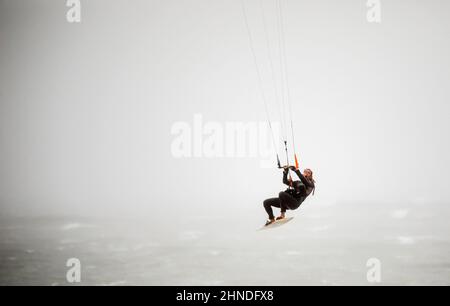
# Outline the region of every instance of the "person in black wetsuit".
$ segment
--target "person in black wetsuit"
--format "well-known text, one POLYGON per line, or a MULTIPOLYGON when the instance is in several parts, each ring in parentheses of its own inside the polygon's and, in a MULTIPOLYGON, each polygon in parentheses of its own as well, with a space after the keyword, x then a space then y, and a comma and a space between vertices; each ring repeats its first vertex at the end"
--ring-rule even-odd
POLYGON ((283 183, 289 186, 287 190, 280 192, 278 198, 271 198, 264 201, 263 205, 270 219, 266 222, 266 226, 271 224, 278 220, 284 219, 285 217, 286 210, 296 210, 310 194, 314 192, 315 186, 315 182, 313 178, 313 172, 309 169, 305 169, 303 174, 293 166, 289 167, 284 167, 283 176, 283 183), (292 181, 292 179, 288 177, 289 169, 295 172, 300 179, 300 181, 292 181), (281 215, 275 219, 272 207, 281 208, 281 215))

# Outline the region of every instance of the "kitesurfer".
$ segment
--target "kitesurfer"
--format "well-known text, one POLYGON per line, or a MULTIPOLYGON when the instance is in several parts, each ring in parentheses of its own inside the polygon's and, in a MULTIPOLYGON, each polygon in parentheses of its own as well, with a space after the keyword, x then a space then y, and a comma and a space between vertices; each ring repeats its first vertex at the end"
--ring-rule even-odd
POLYGON ((304 169, 303 175, 295 166, 285 166, 283 173, 283 183, 287 185, 288 189, 279 193, 279 197, 275 198, 266 199, 263 204, 269 218, 266 223, 266 226, 272 224, 277 220, 281 220, 285 218, 286 210, 296 210, 311 193, 314 193, 315 183, 311 169, 304 169), (298 181, 293 181, 291 177, 288 178, 289 170, 292 170, 301 179, 298 181), (281 209, 281 215, 275 219, 272 207, 276 207, 281 209))

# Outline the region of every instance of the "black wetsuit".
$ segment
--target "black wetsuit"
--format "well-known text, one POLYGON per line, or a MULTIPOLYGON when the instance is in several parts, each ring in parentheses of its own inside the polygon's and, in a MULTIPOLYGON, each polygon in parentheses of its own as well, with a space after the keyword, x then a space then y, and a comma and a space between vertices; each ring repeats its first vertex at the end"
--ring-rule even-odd
MULTIPOLYGON (((287 190, 280 192, 278 198, 272 198, 265 200, 263 204, 265 209, 268 214, 270 219, 274 218, 273 210, 272 207, 276 207, 281 208, 281 212, 286 212, 287 209, 294 210, 298 208, 302 203, 313 191, 315 187, 314 182, 305 178, 301 172, 297 169, 295 172, 301 180, 299 181, 295 181, 291 184, 295 187, 293 188, 288 188, 287 190)), ((290 186, 287 176, 288 176, 288 172, 286 169, 283 173, 283 183, 290 186)))

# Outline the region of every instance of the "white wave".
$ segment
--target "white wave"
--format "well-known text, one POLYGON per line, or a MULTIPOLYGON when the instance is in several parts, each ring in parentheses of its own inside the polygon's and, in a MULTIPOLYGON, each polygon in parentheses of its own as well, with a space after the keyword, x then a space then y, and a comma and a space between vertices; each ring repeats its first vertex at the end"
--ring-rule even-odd
POLYGON ((92 228, 96 226, 92 225, 91 225, 79 223, 73 222, 75 223, 69 223, 62 226, 61 230, 66 231, 78 229, 83 228, 92 228))
POLYGON ((395 219, 402 219, 406 218, 409 213, 409 210, 403 209, 399 209, 392 212, 391 212, 390 216, 395 219))
POLYGON ((219 286, 224 284, 224 281, 220 280, 211 280, 213 281, 206 282, 206 284, 204 285, 209 286, 219 286))
POLYGON ((203 232, 197 231, 185 231, 181 233, 180 234, 179 236, 180 240, 190 241, 191 240, 198 240, 203 234, 203 232))
POLYGON ((62 239, 61 241, 60 239, 60 244, 63 245, 70 245, 79 243, 80 241, 72 239, 62 239))
POLYGON ((416 243, 416 239, 415 241, 414 237, 406 236, 401 236, 397 237, 398 244, 399 243, 403 245, 411 245, 416 243))
POLYGON ((127 282, 124 280, 119 280, 121 281, 117 281, 108 283, 99 284, 99 286, 118 286, 125 285, 127 282))

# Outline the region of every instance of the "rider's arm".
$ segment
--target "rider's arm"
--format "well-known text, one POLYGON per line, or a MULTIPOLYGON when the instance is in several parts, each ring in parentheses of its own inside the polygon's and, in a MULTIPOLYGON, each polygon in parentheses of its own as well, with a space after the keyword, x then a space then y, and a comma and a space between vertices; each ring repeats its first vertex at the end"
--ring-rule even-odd
POLYGON ((288 169, 284 169, 283 174, 283 183, 288 186, 292 186, 291 185, 288 179, 288 171, 289 171, 288 169))
POLYGON ((300 169, 296 169, 295 172, 298 176, 303 184, 307 187, 309 187, 314 188, 315 186, 313 182, 308 180, 309 179, 306 179, 303 175, 299 170, 300 169))

